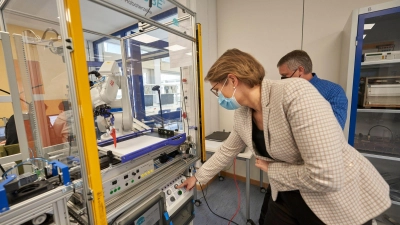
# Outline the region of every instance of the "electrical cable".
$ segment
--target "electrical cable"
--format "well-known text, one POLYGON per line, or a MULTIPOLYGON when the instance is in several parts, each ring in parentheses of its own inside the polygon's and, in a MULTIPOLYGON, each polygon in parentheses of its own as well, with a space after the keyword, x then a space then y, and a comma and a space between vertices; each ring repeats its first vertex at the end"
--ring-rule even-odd
POLYGON ((390 140, 393 140, 394 139, 393 132, 388 127, 381 125, 376 125, 372 127, 371 127, 368 132, 368 141, 370 138, 370 133, 373 128, 378 127, 382 127, 387 129, 391 133, 391 137, 390 140))
MULTIPOLYGON (((218 217, 225 220, 233 223, 237 225, 238 225, 237 223, 228 219, 217 214, 212 211, 206 199, 206 197, 204 197, 204 199, 206 203, 206 204, 211 212, 218 217)), ((201 188, 201 190, 203 194, 203 196, 205 196, 203 190, 201 183, 199 181, 199 184, 201 188)))
POLYGON ((5 171, 2 165, 0 163, 0 168, 4 175, 5 171))
MULTIPOLYGON (((2 89, 0 89, 0 91, 5 93, 11 95, 11 93, 2 89)), ((29 103, 21 98, 19 99, 29 105, 29 103)))
POLYGON ((229 225, 230 225, 230 224, 239 211, 240 209, 241 197, 239 188, 237 183, 236 176, 236 170, 235 172, 236 164, 236 157, 234 160, 234 181, 236 186, 238 197, 238 207, 235 213, 230 220, 228 224, 229 225))
POLYGON ((146 17, 146 16, 152 7, 152 2, 153 4, 152 0, 149 0, 149 8, 144 17, 146 17))
POLYGON ((3 173, 2 177, 5 178, 7 177, 7 173, 11 171, 13 169, 23 165, 26 165, 27 162, 31 162, 35 160, 40 160, 45 162, 48 163, 48 160, 44 158, 32 158, 25 160, 9 169, 3 173))
MULTIPOLYGON (((146 11, 145 18, 146 16, 150 10, 151 8, 150 6, 147 12, 146 11)), ((150 0, 150 1, 151 1, 152 0, 150 0)))
POLYGON ((0 91, 1 91, 7 94, 11 95, 11 93, 2 89, 0 89, 0 91))

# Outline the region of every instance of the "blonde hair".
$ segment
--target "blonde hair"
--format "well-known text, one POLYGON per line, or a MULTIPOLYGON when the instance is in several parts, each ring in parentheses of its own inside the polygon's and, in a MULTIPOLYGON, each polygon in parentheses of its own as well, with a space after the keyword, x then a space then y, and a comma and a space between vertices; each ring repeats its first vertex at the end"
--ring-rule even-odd
POLYGON ((221 82, 227 78, 228 74, 233 74, 242 82, 251 87, 258 85, 260 85, 265 75, 265 71, 263 67, 254 57, 247 53, 241 51, 237 49, 229 49, 216 61, 210 69, 205 78, 205 81, 217 82, 221 82))

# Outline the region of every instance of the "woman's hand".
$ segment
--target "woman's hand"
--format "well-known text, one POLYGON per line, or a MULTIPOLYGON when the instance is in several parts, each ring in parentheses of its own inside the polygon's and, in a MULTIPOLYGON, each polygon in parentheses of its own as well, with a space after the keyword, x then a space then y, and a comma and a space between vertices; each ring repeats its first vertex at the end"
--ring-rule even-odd
POLYGON ((257 159, 256 157, 256 161, 255 166, 259 168, 265 172, 268 172, 268 165, 271 163, 260 159, 257 159))
POLYGON ((197 179, 193 176, 188 178, 180 185, 176 187, 179 188, 186 187, 186 190, 190 191, 195 185, 197 180, 195 180, 197 179))

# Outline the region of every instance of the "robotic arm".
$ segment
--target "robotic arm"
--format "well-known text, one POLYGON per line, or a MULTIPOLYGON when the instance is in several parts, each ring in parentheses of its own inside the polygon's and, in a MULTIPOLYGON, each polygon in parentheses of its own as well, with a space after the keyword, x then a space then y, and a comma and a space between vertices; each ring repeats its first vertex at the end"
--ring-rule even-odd
POLYGON ((105 118, 107 131, 111 136, 115 135, 114 121, 114 117, 110 110, 111 109, 110 104, 115 101, 117 96, 118 90, 121 85, 121 75, 119 71, 119 67, 115 61, 105 61, 98 72, 93 71, 88 74, 95 74, 97 82, 92 86, 90 91, 91 93, 92 104, 94 112, 94 116, 101 116, 105 118))

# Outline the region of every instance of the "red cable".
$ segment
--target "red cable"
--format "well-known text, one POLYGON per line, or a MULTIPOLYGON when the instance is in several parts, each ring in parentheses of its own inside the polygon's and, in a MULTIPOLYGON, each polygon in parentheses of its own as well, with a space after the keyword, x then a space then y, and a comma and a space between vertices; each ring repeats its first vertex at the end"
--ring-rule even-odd
POLYGON ((239 188, 237 183, 236 176, 235 168, 236 166, 236 157, 234 160, 234 169, 233 167, 234 173, 234 179, 238 195, 238 207, 235 213, 230 220, 228 224, 229 225, 230 225, 231 222, 237 214, 238 213, 240 209, 241 197, 239 188))

